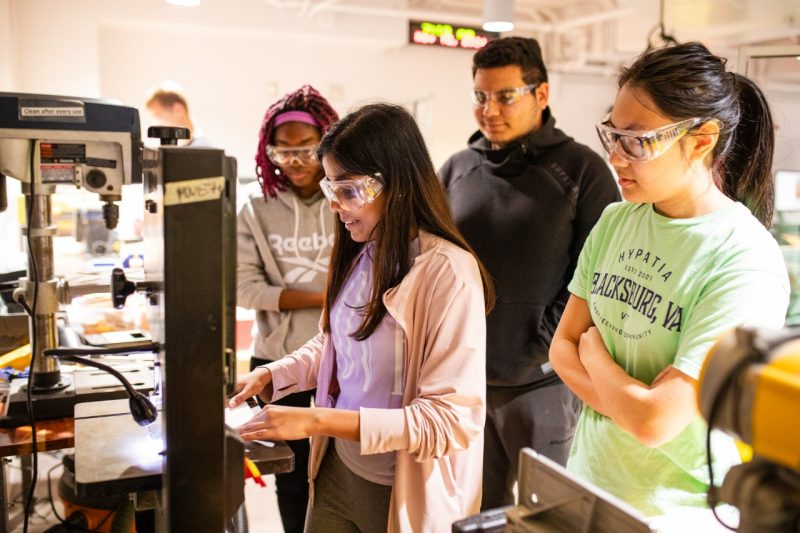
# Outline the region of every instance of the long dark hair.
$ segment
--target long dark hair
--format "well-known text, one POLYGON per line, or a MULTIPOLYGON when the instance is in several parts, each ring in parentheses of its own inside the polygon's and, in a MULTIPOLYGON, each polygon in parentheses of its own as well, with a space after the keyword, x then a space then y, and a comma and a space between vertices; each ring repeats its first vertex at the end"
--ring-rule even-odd
POLYGON ((291 183, 283 174, 279 173, 277 168, 271 161, 267 155, 266 150, 267 145, 273 142, 274 120, 281 113, 293 110, 305 111, 312 115, 319 124, 322 136, 338 119, 338 115, 327 100, 310 85, 304 85, 298 89, 285 95, 269 107, 264 116, 260 130, 257 151, 255 158, 256 164, 256 174, 263 191, 265 199, 269 196, 276 197, 278 191, 285 191, 291 183))
POLYGON ((646 92, 661 112, 676 121, 696 117, 717 118, 722 124, 717 142, 711 154, 710 164, 716 185, 728 196, 745 204, 766 227, 771 226, 774 204, 774 184, 772 176, 772 164, 775 140, 772 117, 765 96, 753 81, 741 75, 726 71, 726 59, 713 55, 702 43, 690 42, 645 53, 620 75, 619 88, 627 83, 646 92))
MULTIPOLYGON (((383 215, 373 234, 375 244, 373 283, 369 300, 363 311, 364 317, 358 329, 350 335, 361 341, 372 334, 387 313, 381 297, 387 290, 399 284, 410 269, 410 243, 420 229, 447 240, 472 253, 478 263, 482 277, 487 313, 494 304, 494 292, 488 274, 458 230, 450 211, 444 191, 438 180, 423 138, 412 116, 403 107, 385 103, 365 105, 348 115, 330 129, 319 144, 318 155, 320 161, 325 157, 331 157, 347 175, 380 175, 385 200, 383 215)), ((354 260, 363 244, 353 241, 341 221, 337 219, 323 315, 323 329, 330 332, 330 310, 346 281, 354 260)))

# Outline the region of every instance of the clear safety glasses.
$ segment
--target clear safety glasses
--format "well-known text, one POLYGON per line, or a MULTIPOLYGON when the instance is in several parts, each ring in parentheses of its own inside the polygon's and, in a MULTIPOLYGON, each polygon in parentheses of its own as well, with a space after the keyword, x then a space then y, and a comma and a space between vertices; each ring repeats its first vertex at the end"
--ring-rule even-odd
POLYGON ((504 89, 497 91, 491 91, 471 90, 471 98, 475 107, 486 107, 491 100, 505 106, 511 105, 517 102, 526 94, 535 90, 541 84, 531 84, 520 87, 504 89))
POLYGON ((320 181, 320 188, 327 199, 331 202, 336 202, 343 210, 350 211, 354 211, 363 207, 364 205, 373 203, 383 190, 383 185, 374 177, 380 177, 380 173, 374 176, 362 176, 348 180, 340 180, 332 181, 325 177, 320 181))
POLYGON ((312 145, 308 145, 292 147, 284 147, 271 145, 267 145, 266 152, 271 162, 277 166, 288 166, 292 164, 296 164, 302 166, 308 165, 317 162, 317 158, 316 154, 317 144, 312 145))
POLYGON ((693 118, 667 125, 651 130, 638 131, 617 129, 608 125, 610 114, 596 124, 596 130, 605 149, 610 155, 616 152, 621 158, 631 162, 640 162, 649 161, 662 155, 666 152, 681 138, 697 126, 714 119, 706 118, 693 118))

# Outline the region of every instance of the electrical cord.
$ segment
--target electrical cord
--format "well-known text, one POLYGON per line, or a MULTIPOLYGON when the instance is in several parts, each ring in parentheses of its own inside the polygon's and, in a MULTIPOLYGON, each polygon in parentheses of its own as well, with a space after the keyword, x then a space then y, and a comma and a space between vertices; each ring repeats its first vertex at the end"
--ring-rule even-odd
POLYGON ((658 33, 663 45, 674 45, 679 43, 674 36, 666 33, 664 19, 665 21, 665 0, 660 0, 659 22, 649 31, 646 37, 647 45, 646 52, 652 51, 655 47, 652 42, 654 34, 658 29, 658 33))
POLYGON ((15 302, 22 306, 26 313, 31 317, 33 317, 33 310, 31 309, 23 295, 18 293, 18 295, 15 295, 15 302))
POLYGON ((30 512, 35 494, 35 490, 38 478, 38 450, 37 435, 32 400, 32 389, 37 347, 36 336, 36 310, 38 303, 39 283, 37 266, 32 247, 32 241, 31 234, 35 186, 34 167, 35 149, 31 146, 30 161, 30 183, 31 191, 28 205, 26 221, 27 226, 26 237, 29 264, 34 288, 32 305, 28 308, 30 312, 31 336, 31 355, 26 396, 26 404, 31 427, 32 443, 32 479, 28 494, 25 501, 24 512, 23 533, 28 533, 30 512))
MULTIPOLYGON (((47 349, 43 351, 43 355, 52 356, 82 365, 91 366, 107 372, 119 380, 125 388, 129 397, 129 403, 130 411, 135 421, 141 426, 151 425, 157 418, 158 414, 157 409, 145 395, 135 390, 128 380, 118 371, 111 366, 80 356, 114 353, 127 353, 143 351, 143 347, 135 348, 97 349, 63 348, 47 349)), ((158 351, 160 346, 157 342, 148 344, 150 351, 158 351)))
POLYGON ((735 365, 731 371, 727 374, 712 401, 708 416, 706 436, 706 456, 709 478, 709 489, 707 501, 712 512, 717 521, 724 527, 731 531, 737 531, 737 528, 731 526, 722 520, 718 513, 716 508, 719 502, 717 498, 717 489, 714 484, 714 475, 712 462, 711 441, 712 429, 720 407, 722 402, 722 398, 738 377, 741 371, 760 360, 755 354, 744 358, 735 365))
POLYGON ((84 528, 78 525, 67 522, 67 518, 62 518, 58 512, 54 502, 52 491, 52 486, 51 475, 54 470, 59 467, 64 467, 63 461, 50 468, 47 473, 47 487, 50 504, 53 513, 60 523, 68 528, 69 531, 77 530, 86 533, 95 533, 101 531, 102 526, 107 522, 110 517, 114 515, 125 502, 127 495, 123 497, 113 510, 112 508, 101 521, 97 525, 94 529, 90 529, 84 528))
MULTIPOLYGON (((44 514, 40 509, 41 507, 40 503, 47 503, 47 498, 42 498, 37 496, 34 500, 31 512, 31 522, 35 523, 33 519, 38 517, 44 524, 52 513, 48 508, 44 514)), ((9 506, 20 506, 24 505, 25 496, 22 492, 14 494, 10 494, 6 501, 9 506)), ((10 464, 6 466, 21 472, 29 469, 17 466, 10 464)))
MULTIPOLYGON (((732 531, 737 531, 737 529, 725 523, 717 513, 716 507, 719 502, 717 498, 717 489, 714 485, 713 480, 714 476, 712 464, 711 449, 711 432, 725 393, 732 387, 740 388, 736 378, 749 366, 760 363, 768 359, 770 354, 778 347, 788 341, 800 338, 800 328, 792 327, 780 335, 763 338, 754 337, 749 341, 753 343, 752 350, 730 370, 723 380, 712 400, 709 412, 706 436, 706 455, 709 477, 709 489, 707 501, 714 516, 721 525, 732 531)), ((743 395, 741 390, 735 390, 730 393, 735 398, 739 398, 743 395)), ((736 422, 734 431, 741 434, 741 430, 736 422)))
POLYGON ((82 348, 72 347, 45 349, 42 354, 50 356, 61 357, 70 355, 83 356, 121 354, 127 354, 145 352, 152 352, 156 353, 160 351, 161 344, 155 342, 135 346, 98 348, 82 348))

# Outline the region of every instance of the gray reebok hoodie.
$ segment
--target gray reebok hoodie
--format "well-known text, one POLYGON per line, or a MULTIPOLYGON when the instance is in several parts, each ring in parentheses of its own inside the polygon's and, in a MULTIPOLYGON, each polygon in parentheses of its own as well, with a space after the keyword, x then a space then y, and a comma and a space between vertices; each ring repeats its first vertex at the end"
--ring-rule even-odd
POLYGON ((298 348, 318 333, 321 308, 296 309, 282 312, 278 307, 280 293, 284 288, 306 291, 323 292, 327 281, 327 273, 333 241, 333 214, 328 201, 320 193, 309 200, 303 200, 290 190, 279 192, 277 197, 266 201, 257 181, 244 190, 246 200, 238 215, 237 234, 237 302, 239 306, 255 309, 258 329, 254 344, 254 356, 261 359, 276 360, 298 348))

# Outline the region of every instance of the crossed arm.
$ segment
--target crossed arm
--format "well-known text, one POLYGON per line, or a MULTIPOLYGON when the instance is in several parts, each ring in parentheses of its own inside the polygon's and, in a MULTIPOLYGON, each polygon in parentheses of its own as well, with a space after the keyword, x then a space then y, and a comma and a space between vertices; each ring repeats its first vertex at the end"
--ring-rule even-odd
POLYGON ((598 330, 594 327, 587 301, 571 295, 553 339, 550 350, 550 360, 553 367, 567 386, 591 408, 614 421, 620 428, 632 434, 645 446, 657 447, 676 437, 690 422, 697 413, 695 394, 695 380, 670 365, 649 385, 637 380, 629 375, 611 357, 598 330))
POLYGON ((269 311, 284 311, 298 309, 323 307, 324 293, 291 289, 274 285, 268 278, 264 255, 268 257, 267 261, 274 263, 265 241, 256 237, 257 232, 253 228, 256 223, 248 203, 240 212, 238 220, 237 245, 237 297, 239 305, 246 308, 269 311))

